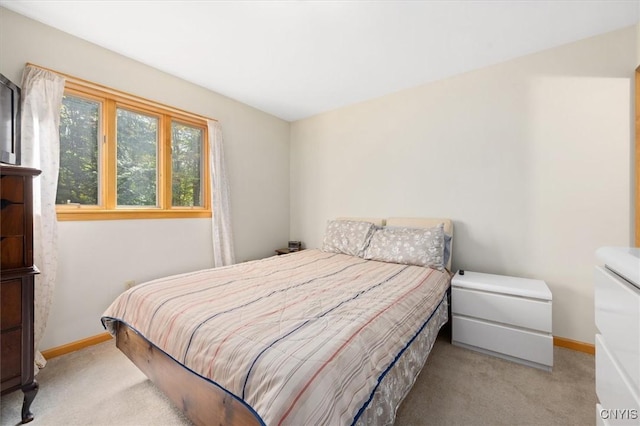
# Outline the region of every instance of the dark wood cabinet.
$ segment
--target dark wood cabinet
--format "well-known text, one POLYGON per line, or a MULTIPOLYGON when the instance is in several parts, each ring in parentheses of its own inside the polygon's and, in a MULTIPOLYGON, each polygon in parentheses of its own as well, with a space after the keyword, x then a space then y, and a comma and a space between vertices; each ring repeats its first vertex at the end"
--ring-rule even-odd
POLYGON ((39 272, 33 262, 33 208, 32 181, 41 171, 23 167, 2 165, 0 183, 0 343, 0 372, 1 394, 5 394, 20 389, 25 393, 22 410, 22 424, 33 420, 33 415, 30 411, 31 404, 38 390, 38 385, 34 378, 34 276, 39 272))

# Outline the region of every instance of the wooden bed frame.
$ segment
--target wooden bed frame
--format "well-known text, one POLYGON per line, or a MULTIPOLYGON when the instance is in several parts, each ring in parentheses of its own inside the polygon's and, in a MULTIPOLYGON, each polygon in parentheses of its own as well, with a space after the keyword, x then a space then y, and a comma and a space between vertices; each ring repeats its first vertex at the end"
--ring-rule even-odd
POLYGON ((190 370, 175 360, 124 323, 118 322, 116 328, 116 346, 190 419, 195 425, 254 426, 265 424, 254 411, 231 394, 219 386, 190 370))
MULTIPOLYGON (((266 425, 253 409, 222 387, 194 372, 171 357, 123 322, 116 322, 116 345, 195 425, 246 426, 266 425)), ((450 219, 391 218, 386 221, 389 226, 430 227, 444 222, 446 234, 453 235, 453 225, 450 219)), ((448 269, 450 270, 451 260, 449 260, 448 269)), ((359 219, 367 221, 374 221, 370 219, 359 219)))

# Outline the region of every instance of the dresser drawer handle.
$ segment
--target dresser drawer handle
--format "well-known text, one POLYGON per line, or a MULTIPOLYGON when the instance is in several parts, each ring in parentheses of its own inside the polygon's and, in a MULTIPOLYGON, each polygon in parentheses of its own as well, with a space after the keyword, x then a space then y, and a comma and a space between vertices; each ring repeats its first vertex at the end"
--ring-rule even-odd
POLYGON ((0 209, 4 209, 9 206, 15 204, 20 204, 22 203, 17 203, 10 200, 4 199, 0 199, 0 209))

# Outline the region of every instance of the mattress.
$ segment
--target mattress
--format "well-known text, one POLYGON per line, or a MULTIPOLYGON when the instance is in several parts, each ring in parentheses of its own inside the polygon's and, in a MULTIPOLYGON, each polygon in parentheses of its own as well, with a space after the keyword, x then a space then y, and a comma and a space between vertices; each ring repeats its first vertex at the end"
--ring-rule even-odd
POLYGON ((115 333, 115 323, 119 321, 126 323, 174 359, 198 374, 218 384, 248 405, 269 425, 332 424, 385 424, 393 421, 398 403, 411 386, 424 362, 439 328, 446 320, 446 293, 450 280, 448 273, 428 268, 367 260, 357 257, 314 250, 305 250, 298 253, 164 278, 138 285, 119 296, 105 312, 101 321, 111 333, 115 333))

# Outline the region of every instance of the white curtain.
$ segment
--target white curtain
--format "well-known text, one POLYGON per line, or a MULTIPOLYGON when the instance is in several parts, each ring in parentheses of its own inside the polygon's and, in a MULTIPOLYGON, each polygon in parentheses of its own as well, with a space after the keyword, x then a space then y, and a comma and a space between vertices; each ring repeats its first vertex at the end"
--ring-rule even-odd
POLYGON ((235 263, 235 259, 230 214, 230 197, 229 184, 227 178, 224 158, 222 129, 219 123, 209 119, 208 124, 210 163, 212 214, 212 227, 214 262, 214 267, 229 265, 235 263))
POLYGON ((60 113, 65 82, 64 78, 49 71, 27 65, 24 70, 22 82, 21 155, 21 165, 41 170, 42 174, 34 179, 34 263, 41 273, 35 277, 35 308, 34 343, 36 351, 36 372, 46 364, 46 360, 37 349, 45 330, 53 294, 57 270, 57 236, 56 197, 59 167, 59 129, 60 113))

